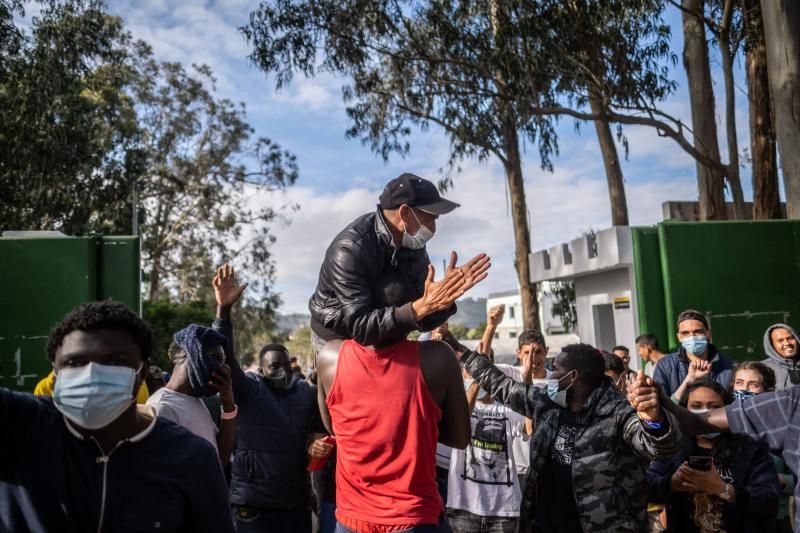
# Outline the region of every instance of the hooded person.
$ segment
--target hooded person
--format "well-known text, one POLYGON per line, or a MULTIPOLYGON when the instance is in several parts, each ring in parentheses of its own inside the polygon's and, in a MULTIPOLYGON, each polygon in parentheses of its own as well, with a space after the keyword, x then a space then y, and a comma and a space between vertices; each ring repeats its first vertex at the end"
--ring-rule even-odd
POLYGON ((223 466, 228 465, 235 441, 235 421, 238 411, 234 400, 229 366, 224 364, 227 339, 215 330, 195 324, 191 324, 174 335, 168 354, 174 367, 168 383, 157 391, 148 399, 147 404, 155 409, 158 415, 182 426, 211 443, 218 452, 223 466), (214 422, 211 414, 202 399, 218 395, 220 400, 219 429, 214 422))
POLYGON ((786 324, 780 323, 769 326, 765 333, 763 340, 764 350, 768 358, 761 362, 773 370, 776 380, 776 390, 782 390, 800 384, 800 338, 795 329, 786 324))

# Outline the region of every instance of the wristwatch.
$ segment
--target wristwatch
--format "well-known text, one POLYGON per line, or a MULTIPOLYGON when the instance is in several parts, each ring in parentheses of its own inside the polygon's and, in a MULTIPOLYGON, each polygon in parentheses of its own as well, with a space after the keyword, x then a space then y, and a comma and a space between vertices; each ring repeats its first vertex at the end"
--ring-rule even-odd
POLYGON ((727 502, 730 502, 732 499, 732 495, 730 491, 731 487, 729 483, 725 483, 725 488, 724 492, 721 493, 717 496, 727 502))

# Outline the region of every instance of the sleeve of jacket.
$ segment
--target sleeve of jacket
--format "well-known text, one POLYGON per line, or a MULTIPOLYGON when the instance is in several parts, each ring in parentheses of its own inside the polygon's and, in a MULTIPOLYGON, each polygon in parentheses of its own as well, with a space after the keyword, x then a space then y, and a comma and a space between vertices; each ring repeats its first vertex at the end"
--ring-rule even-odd
POLYGON ((329 249, 326 261, 334 290, 338 298, 341 311, 341 324, 352 339, 364 346, 374 345, 388 338, 403 337, 417 328, 417 323, 410 303, 397 307, 375 308, 373 301, 373 289, 365 266, 368 262, 362 257, 363 253, 359 244, 351 240, 343 240, 336 243, 329 249))
POLYGON ((528 393, 534 394, 538 392, 538 388, 513 380, 492 364, 486 356, 476 352, 467 351, 461 356, 467 370, 472 376, 491 397, 516 412, 531 419, 535 422, 533 403, 529 401, 528 393))
MULTIPOLYGON (((759 445, 756 452, 751 457, 747 478, 743 480, 734 480, 734 486, 737 500, 731 504, 742 519, 757 517, 765 521, 769 521, 773 519, 779 510, 780 490, 777 474, 774 464, 765 447, 759 445)), ((760 520, 755 520, 756 524, 760 520)))
POLYGON ((635 453, 644 459, 651 461, 672 456, 679 450, 681 443, 681 435, 678 423, 671 413, 662 410, 663 415, 667 426, 666 431, 660 434, 656 434, 646 429, 634 410, 630 409, 624 416, 622 424, 623 430, 623 439, 635 453))
POLYGON ((668 502, 670 495, 670 484, 671 478, 677 468, 671 459, 661 459, 656 461, 651 462, 646 473, 647 491, 647 501, 652 503, 665 504, 668 502))
POLYGON ((252 383, 247 377, 241 367, 235 353, 234 336, 234 328, 232 320, 218 318, 211 324, 213 329, 227 338, 227 345, 225 349, 226 363, 231 368, 231 379, 235 402, 242 405, 247 402, 251 394, 252 383))
POLYGON ((660 386, 663 391, 667 396, 671 396, 675 392, 670 383, 668 371, 666 367, 669 363, 665 359, 667 358, 662 358, 656 366, 653 375, 653 381, 660 386))

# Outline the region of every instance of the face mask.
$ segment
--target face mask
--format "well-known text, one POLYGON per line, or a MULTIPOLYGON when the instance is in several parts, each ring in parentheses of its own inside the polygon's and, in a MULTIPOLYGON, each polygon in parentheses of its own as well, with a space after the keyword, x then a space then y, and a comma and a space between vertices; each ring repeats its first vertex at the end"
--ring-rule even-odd
POLYGON ((742 400, 755 396, 755 393, 745 389, 741 389, 743 390, 735 390, 733 394, 736 399, 742 400))
MULTIPOLYGON (((707 439, 713 439, 719 436, 721 432, 714 432, 716 433, 711 433, 698 435, 707 439)), ((710 411, 710 409, 704 408, 700 409, 689 409, 689 411, 695 414, 699 414, 706 413, 710 411)))
POLYGON ((412 214, 419 225, 419 229, 415 235, 411 235, 406 231, 404 222, 404 229, 402 239, 402 247, 415 250, 424 248, 427 242, 433 238, 434 234, 431 230, 424 225, 420 223, 414 211, 412 209, 412 214))
POLYGON ((694 337, 689 337, 681 341, 681 344, 684 350, 694 355, 702 355, 706 350, 708 344, 708 340, 706 336, 692 336, 694 337))
POLYGON ((567 407, 567 392, 575 382, 569 384, 564 390, 560 390, 560 385, 561 381, 568 377, 573 372, 577 372, 573 370, 563 376, 559 379, 550 379, 547 383, 547 394, 551 401, 562 407, 567 407))
POLYGON ((264 377, 270 387, 277 392, 283 392, 288 389, 290 382, 290 376, 283 367, 272 372, 269 376, 264 377))
POLYGON ((108 425, 115 420, 135 401, 133 393, 136 376, 143 366, 136 370, 123 366, 113 366, 90 363, 76 368, 65 368, 58 372, 53 393, 53 400, 56 407, 66 418, 83 428, 91 430, 99 429, 108 425))

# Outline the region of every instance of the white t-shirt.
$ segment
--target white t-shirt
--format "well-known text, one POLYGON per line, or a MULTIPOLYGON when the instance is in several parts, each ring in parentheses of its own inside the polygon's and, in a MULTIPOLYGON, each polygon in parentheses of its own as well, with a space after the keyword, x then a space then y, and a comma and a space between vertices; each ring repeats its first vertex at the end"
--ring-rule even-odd
MULTIPOLYGON (((526 475, 529 469, 530 457, 530 449, 528 440, 518 439, 514 439, 512 446, 517 472, 520 475, 526 475)), ((496 367, 502 371, 509 377, 517 381, 522 382, 521 366, 517 366, 504 364, 497 364, 496 367)), ((546 383, 552 372, 545 368, 546 377, 543 379, 532 379, 532 385, 540 387, 546 387, 546 383)))
POLYGON ((448 484, 447 507, 466 511, 479 516, 490 516, 513 517, 519 516, 522 497, 512 449, 512 441, 523 439, 524 425, 524 417, 514 412, 497 402, 488 405, 477 402, 471 416, 472 437, 465 450, 453 449, 448 484))
POLYGON ((201 399, 180 393, 170 389, 162 387, 149 397, 146 404, 156 409, 157 415, 184 427, 196 435, 202 437, 213 445, 217 450, 217 434, 218 430, 214 423, 208 410, 201 399))

